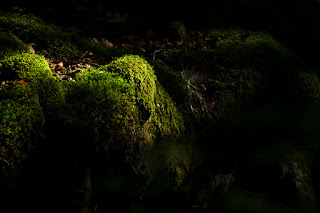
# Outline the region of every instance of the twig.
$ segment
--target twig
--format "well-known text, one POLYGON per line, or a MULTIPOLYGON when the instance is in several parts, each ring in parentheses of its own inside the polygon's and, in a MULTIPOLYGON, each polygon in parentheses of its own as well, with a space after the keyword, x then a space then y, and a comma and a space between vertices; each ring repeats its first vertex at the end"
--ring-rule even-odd
POLYGON ((164 47, 165 45, 164 43, 161 48, 162 49, 156 50, 154 52, 153 57, 153 61, 155 61, 155 57, 156 53, 160 52, 164 47))

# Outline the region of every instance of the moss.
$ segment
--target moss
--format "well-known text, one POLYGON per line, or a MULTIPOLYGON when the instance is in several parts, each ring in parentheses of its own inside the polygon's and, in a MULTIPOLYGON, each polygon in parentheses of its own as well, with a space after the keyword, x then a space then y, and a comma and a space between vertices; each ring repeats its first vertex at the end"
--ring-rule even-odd
POLYGON ((39 78, 41 76, 45 76, 47 77, 51 75, 51 70, 48 63, 45 59, 45 58, 39 55, 34 55, 30 53, 19 53, 21 54, 17 54, 9 56, 1 60, 2 66, 3 66, 1 70, 1 79, 4 80, 15 80, 22 79, 26 78, 35 79, 39 78))
POLYGON ((171 68, 172 67, 165 66, 156 61, 154 61, 146 59, 153 67, 158 80, 161 85, 168 93, 173 100, 177 103, 177 107, 181 108, 187 101, 187 96, 188 96, 186 87, 185 82, 181 77, 181 73, 178 71, 171 68))
POLYGON ((59 109, 64 102, 64 94, 63 90, 61 86, 53 76, 50 68, 48 63, 43 56, 31 54, 32 53, 20 53, 7 57, 0 61, 2 65, 0 80, 13 80, 11 81, 19 80, 30 79, 33 84, 34 92, 39 95, 40 101, 41 106, 43 106, 45 114, 49 115, 53 118, 55 114, 59 112, 59 109))
POLYGON ((118 73, 130 83, 135 89, 135 97, 140 110, 144 114, 145 128, 150 135, 150 139, 155 137, 158 134, 165 136, 179 135, 184 130, 183 120, 182 116, 176 108, 175 104, 167 93, 158 82, 153 69, 145 59, 135 55, 127 55, 113 61, 109 64, 98 69, 101 71, 105 71, 118 73))
POLYGON ((57 40, 57 39, 55 40, 49 40, 46 45, 47 49, 49 52, 55 54, 53 55, 59 58, 68 57, 75 57, 80 55, 80 51, 78 49, 74 44, 69 41, 57 40))
POLYGON ((312 151, 311 153, 307 151, 301 151, 297 152, 297 150, 292 157, 292 164, 295 175, 295 180, 297 191, 297 195, 300 200, 310 200, 314 201, 315 199, 313 190, 312 181, 310 175, 310 167, 312 160, 312 151))
POLYGON ((264 32, 257 32, 237 30, 222 31, 216 30, 218 31, 214 30, 209 34, 212 39, 213 45, 217 52, 218 60, 229 66, 237 64, 246 64, 251 66, 262 67, 271 65, 272 66, 280 66, 287 65, 288 60, 292 57, 291 53, 278 41, 271 36, 264 32))
POLYGON ((31 152, 38 146, 42 139, 42 135, 41 130, 44 124, 44 117, 42 109, 39 102, 39 97, 33 90, 32 85, 25 85, 13 84, 9 86, 1 86, 0 100, 0 120, 2 121, 0 124, 0 160, 3 171, 8 175, 14 173, 14 171, 22 165, 23 161, 29 157, 31 152))
POLYGON ((298 98, 304 101, 306 101, 310 103, 318 102, 318 101, 320 97, 320 82, 317 73, 313 72, 300 72, 297 79, 297 92, 298 98))
POLYGON ((14 35, 10 33, 0 33, 0 59, 13 54, 24 52, 30 52, 30 51, 26 45, 17 37, 14 35))
POLYGON ((123 145, 128 147, 136 140, 139 123, 138 111, 135 103, 134 88, 124 79, 117 74, 107 72, 103 72, 93 69, 88 70, 83 70, 76 78, 76 82, 66 82, 65 84, 67 91, 66 99, 77 116, 88 124, 88 128, 92 128, 96 135, 99 141, 99 145, 106 149, 110 146, 115 147, 123 145), (127 143, 125 144, 121 143, 121 141, 127 143))
POLYGON ((215 74, 210 80, 209 91, 207 92, 214 94, 215 104, 213 111, 214 117, 219 117, 226 112, 239 107, 244 104, 248 104, 252 102, 255 97, 258 90, 262 88, 263 85, 262 76, 261 74, 249 68, 245 69, 235 69, 225 70, 215 74))
POLYGON ((58 57, 66 57, 78 55, 79 51, 76 46, 73 45, 73 40, 77 40, 76 34, 71 31, 69 32, 62 28, 57 26, 45 23, 42 19, 36 16, 28 14, 24 15, 14 14, 13 15, 1 16, 0 19, 0 25, 3 29, 16 35, 27 44, 33 42, 37 44, 39 48, 48 49, 53 56, 58 57), (53 45, 58 45, 57 47, 53 47, 53 45))
POLYGON ((173 35, 173 39, 177 38, 183 40, 187 39, 188 37, 187 31, 185 26, 182 22, 178 21, 173 21, 169 23, 169 29, 170 27, 173 35))
POLYGON ((175 141, 170 142, 172 143, 163 142, 161 149, 163 154, 162 157, 164 163, 167 167, 169 173, 171 177, 174 181, 177 187, 183 190, 189 190, 190 185, 189 180, 190 182, 190 177, 193 171, 200 163, 199 158, 199 154, 193 141, 195 138, 182 137, 179 142, 175 141))
POLYGON ((119 48, 112 48, 108 47, 105 45, 101 45, 93 42, 86 38, 80 38, 74 42, 75 44, 76 45, 83 50, 87 50, 92 52, 93 53, 93 57, 97 59, 103 60, 107 62, 111 62, 114 58, 115 57, 120 57, 126 54, 132 54, 134 53, 129 51, 131 50, 126 50, 119 48))

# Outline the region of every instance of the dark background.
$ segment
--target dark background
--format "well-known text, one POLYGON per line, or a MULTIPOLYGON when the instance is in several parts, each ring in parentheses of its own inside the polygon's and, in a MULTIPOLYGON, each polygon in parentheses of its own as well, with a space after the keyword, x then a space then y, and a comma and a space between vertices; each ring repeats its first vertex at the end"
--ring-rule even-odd
POLYGON ((178 20, 184 22, 188 30, 201 30, 216 27, 243 27, 251 29, 260 29, 265 30, 294 50, 301 56, 315 67, 318 67, 317 58, 317 54, 319 47, 320 30, 319 26, 320 20, 320 4, 318 0, 236 0, 188 1, 118 1, 96 0, 58 0, 54 1, 18 0, 14 0, 2 5, 4 9, 10 9, 15 6, 22 8, 39 15, 57 24, 70 24, 87 29, 87 33, 96 34, 100 32, 107 34, 111 31, 126 31, 131 34, 138 34, 150 27, 155 31, 162 32, 166 30, 165 25, 171 20, 178 20), (106 13, 118 14, 125 16, 125 22, 119 23, 112 23, 121 26, 116 28, 110 26, 106 13))

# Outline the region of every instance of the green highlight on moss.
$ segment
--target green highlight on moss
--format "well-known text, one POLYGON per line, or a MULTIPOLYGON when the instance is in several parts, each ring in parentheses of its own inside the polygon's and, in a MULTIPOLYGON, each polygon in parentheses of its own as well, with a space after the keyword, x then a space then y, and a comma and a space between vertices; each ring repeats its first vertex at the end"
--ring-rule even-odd
MULTIPOLYGON (((102 72, 94 69, 84 70, 76 77, 76 82, 66 82, 65 86, 67 90, 66 97, 67 102, 75 112, 79 119, 93 126, 87 128, 94 128, 94 131, 101 144, 107 146, 110 141, 118 142, 126 140, 128 144, 135 141, 137 134, 136 130, 139 129, 139 121, 137 108, 135 104, 134 89, 128 82, 116 73, 102 72)), ((114 146, 118 146, 115 143, 114 146)))
POLYGON ((18 80, 27 78, 31 79, 32 83, 30 85, 34 88, 34 92, 38 94, 40 99, 40 103, 43 107, 46 114, 51 114, 53 118, 53 116, 58 116, 54 113, 59 113, 59 109, 64 101, 64 92, 61 86, 57 80, 53 76, 50 68, 48 63, 43 56, 33 54, 29 53, 19 53, 6 57, 0 61, 2 65, 0 80, 18 80))
POLYGON ((0 120, 2 121, 0 124, 0 163, 3 171, 7 174, 12 174, 15 168, 19 168, 20 164, 24 161, 34 148, 41 142, 42 136, 41 130, 45 121, 43 112, 39 102, 39 98, 30 85, 20 85, 16 84, 6 88, 3 86, 0 87, 1 91, 0 96, 0 120))
POLYGON ((28 14, 24 15, 16 14, 12 14, 10 15, 0 17, 0 25, 3 29, 16 35, 23 41, 26 43, 34 42, 41 48, 48 50, 52 56, 58 57, 60 58, 65 57, 69 57, 78 56, 80 53, 77 47, 72 42, 77 39, 76 33, 71 30, 69 32, 63 28, 53 25, 45 23, 42 19, 36 16, 28 14))
POLYGON ((25 52, 26 53, 30 52, 30 51, 26 45, 16 36, 11 33, 0 33, 0 59, 1 59, 7 56, 13 55, 13 54, 25 52))
POLYGON ((171 98, 159 83, 150 64, 144 59, 139 56, 133 55, 126 55, 116 59, 109 64, 100 68, 99 71, 104 72, 108 72, 119 73, 123 78, 127 79, 130 84, 134 86, 136 100, 141 112, 147 115, 145 119, 144 129, 150 140, 158 135, 163 136, 179 136, 184 129, 183 118, 171 98))

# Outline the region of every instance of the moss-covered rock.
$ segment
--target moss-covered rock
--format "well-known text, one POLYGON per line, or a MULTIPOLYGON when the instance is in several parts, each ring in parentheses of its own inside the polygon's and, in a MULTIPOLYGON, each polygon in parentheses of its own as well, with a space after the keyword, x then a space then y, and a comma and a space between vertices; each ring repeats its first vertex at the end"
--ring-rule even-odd
POLYGON ((14 84, 7 86, 0 86, 0 121, 1 119, 0 128, 0 160, 3 171, 7 174, 12 174, 15 170, 21 166, 21 163, 30 156, 31 151, 38 146, 42 139, 42 135, 41 130, 44 124, 44 117, 42 109, 40 105, 38 95, 34 91, 31 85, 25 85, 14 84))
POLYGON ((46 47, 49 52, 49 53, 53 53, 54 56, 59 58, 68 57, 72 57, 79 56, 80 54, 80 52, 76 45, 75 45, 69 41, 65 41, 56 39, 51 39, 53 40, 48 40, 46 44, 46 47))
POLYGON ((30 53, 19 53, 21 54, 17 54, 11 55, 1 60, 2 65, 1 74, 1 79, 4 80, 15 80, 27 78, 34 79, 36 79, 40 77, 47 77, 52 76, 51 71, 51 70, 48 63, 43 56, 38 55, 34 55, 30 53))
POLYGON ((260 66, 269 65, 275 65, 274 62, 278 62, 277 66, 280 66, 286 63, 290 56, 292 56, 290 52, 278 41, 271 36, 264 32, 256 32, 240 30, 232 30, 226 31, 214 30, 209 33, 209 38, 211 36, 214 47, 218 52, 218 58, 222 60, 229 65, 243 63, 251 65, 260 66))
POLYGON ((24 52, 30 52, 30 51, 26 45, 17 37, 11 33, 0 33, 0 59, 6 57, 4 56, 9 56, 17 53, 24 52))
POLYGON ((123 78, 127 79, 130 84, 134 86, 135 90, 135 95, 139 108, 143 115, 145 122, 144 126, 150 140, 158 135, 167 136, 178 136, 183 131, 184 127, 182 115, 179 112, 171 98, 158 82, 153 69, 147 61, 139 56, 131 55, 126 55, 113 61, 109 64, 100 68, 99 71, 115 72, 120 74, 123 78))
POLYGON ((73 40, 77 40, 76 34, 71 31, 69 32, 62 28, 54 25, 45 23, 42 19, 38 17, 31 14, 19 15, 21 14, 12 14, 14 15, 0 16, 0 25, 3 29, 16 35, 23 41, 26 43, 30 43, 32 42, 37 44, 38 48, 42 48, 50 51, 50 53, 53 56, 62 58, 63 57, 70 57, 79 55, 79 51, 76 46, 72 44, 73 40))
POLYGON ((169 23, 169 27, 171 31, 173 38, 171 39, 175 39, 186 40, 188 38, 188 34, 185 26, 182 22, 176 20, 174 21, 173 21, 169 23))
POLYGON ((249 104, 253 101, 256 96, 257 91, 263 87, 263 81, 261 73, 255 71, 249 68, 245 69, 236 69, 224 70, 220 72, 213 75, 212 79, 209 80, 209 93, 212 93, 214 97, 215 103, 213 110, 215 117, 219 117, 226 112, 239 107, 244 104, 249 104))
POLYGON ((56 116, 56 113, 59 112, 59 109, 64 102, 64 92, 58 81, 53 77, 51 70, 48 63, 43 56, 33 54, 29 53, 19 53, 6 57, 0 61, 2 65, 0 80, 5 81, 12 80, 10 81, 15 81, 19 80, 23 82, 25 80, 33 83, 31 84, 34 89, 34 92, 38 94, 40 99, 40 105, 44 107, 44 112, 52 117, 56 116))
POLYGON ((66 100, 72 107, 79 119, 84 121, 88 124, 88 128, 92 128, 94 132, 96 132, 100 145, 105 146, 111 145, 115 147, 120 146, 122 140, 129 144, 136 140, 139 123, 138 111, 135 104, 134 89, 127 81, 117 74, 113 73, 99 71, 94 69, 89 70, 85 70, 76 77, 76 82, 66 82, 67 93, 66 100))
POLYGON ((311 103, 318 102, 320 97, 320 82, 317 73, 313 72, 300 72, 297 79, 297 92, 298 98, 305 102, 311 103))

